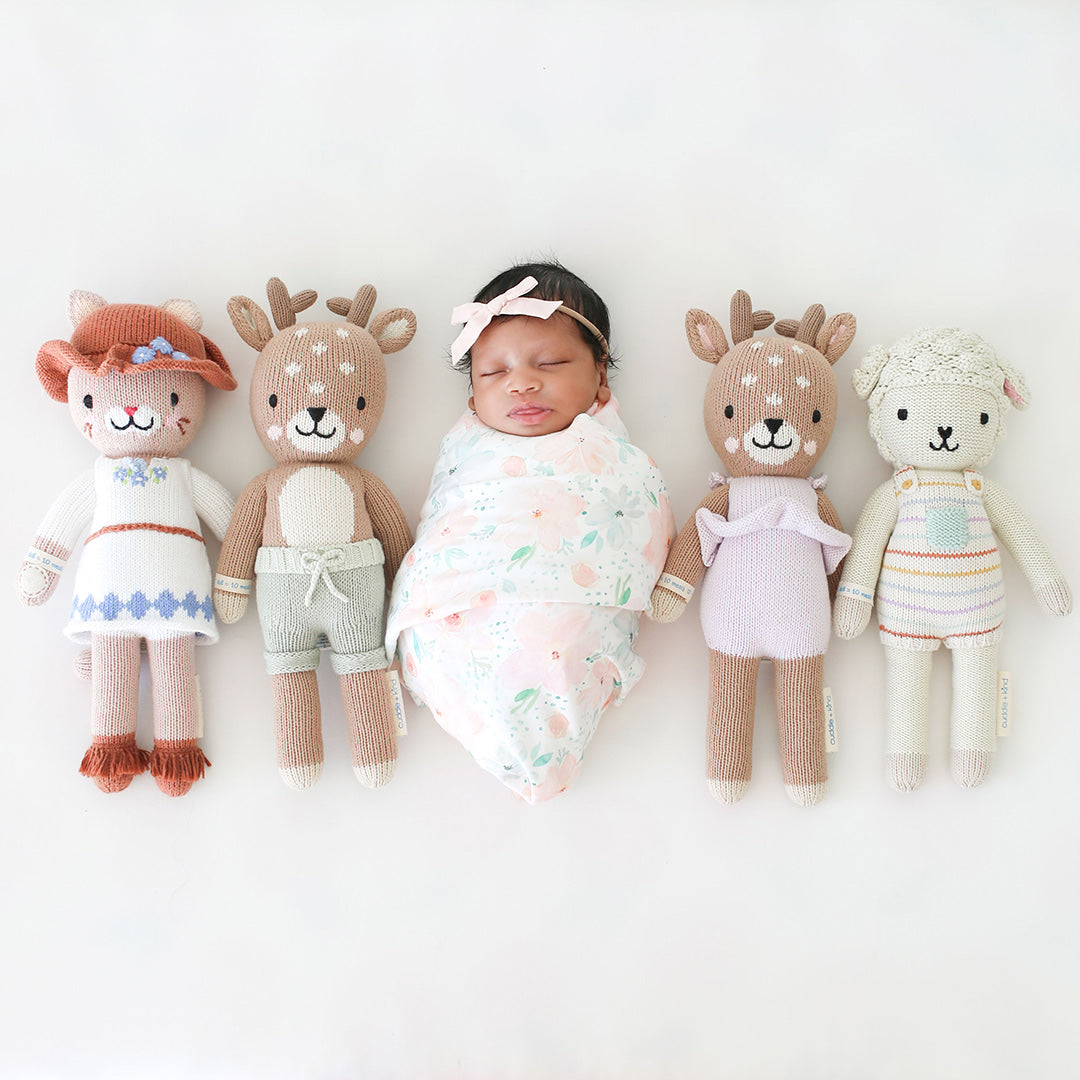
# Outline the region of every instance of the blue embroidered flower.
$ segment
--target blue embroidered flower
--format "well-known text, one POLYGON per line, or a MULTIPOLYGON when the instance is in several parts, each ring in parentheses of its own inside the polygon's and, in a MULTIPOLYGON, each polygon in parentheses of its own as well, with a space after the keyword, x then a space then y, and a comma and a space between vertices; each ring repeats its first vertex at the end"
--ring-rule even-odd
POLYGON ((113 474, 113 481, 121 484, 125 484, 131 475, 132 471, 129 467, 122 464, 115 467, 113 474))
POLYGON ((162 482, 166 479, 168 470, 166 466, 156 466, 152 468, 151 473, 152 479, 154 483, 158 483, 162 482))
POLYGON ((170 343, 164 337, 158 336, 150 342, 148 347, 159 353, 166 355, 172 355, 174 350, 170 343))
POLYGON ((190 358, 186 353, 179 351, 175 351, 172 353, 173 359, 182 360, 189 360, 190 358))
POLYGON ((134 350, 132 357, 132 363, 137 364, 147 363, 154 360, 157 354, 153 348, 146 346, 140 346, 134 350))

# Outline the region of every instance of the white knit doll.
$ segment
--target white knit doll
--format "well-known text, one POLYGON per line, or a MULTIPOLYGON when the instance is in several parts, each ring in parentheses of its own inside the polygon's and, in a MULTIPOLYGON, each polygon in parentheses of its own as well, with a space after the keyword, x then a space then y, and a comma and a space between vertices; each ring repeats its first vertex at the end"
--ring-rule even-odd
POLYGON ((55 340, 42 345, 37 358, 37 374, 50 397, 68 404, 73 422, 101 453, 92 470, 80 476, 58 497, 39 529, 18 576, 17 592, 25 605, 40 605, 50 597, 84 527, 91 525, 77 569, 74 597, 65 634, 74 641, 91 644, 93 740, 80 768, 105 792, 119 792, 148 767, 162 792, 174 796, 185 794, 208 764, 198 743, 200 719, 194 668, 194 645, 216 641, 210 569, 198 519, 202 518, 219 538, 224 535, 233 503, 225 488, 178 456, 199 429, 205 405, 205 382, 228 391, 237 386, 218 347, 199 333, 201 318, 193 303, 179 299, 160 305, 111 305, 92 293, 74 291, 68 305, 75 329, 70 342, 55 340), (135 744, 141 640, 146 641, 153 690, 154 748, 149 755, 135 744))
POLYGON ((833 609, 837 636, 852 639, 866 627, 876 597, 880 635, 886 651, 887 779, 896 790, 913 791, 924 781, 928 756, 928 694, 932 655, 943 642, 953 656, 953 697, 950 741, 953 777, 966 788, 980 784, 990 772, 995 746, 996 654, 1004 617, 1004 587, 999 540, 1011 552, 1043 608, 1062 616, 1071 610, 1071 592, 1042 540, 1011 496, 977 470, 990 459, 1003 433, 1008 406, 1028 407, 1028 392, 1020 374, 975 333, 953 329, 921 329, 890 348, 874 347, 853 376, 855 391, 870 404, 869 429, 882 456, 898 469, 892 478, 876 490, 861 513, 833 609))

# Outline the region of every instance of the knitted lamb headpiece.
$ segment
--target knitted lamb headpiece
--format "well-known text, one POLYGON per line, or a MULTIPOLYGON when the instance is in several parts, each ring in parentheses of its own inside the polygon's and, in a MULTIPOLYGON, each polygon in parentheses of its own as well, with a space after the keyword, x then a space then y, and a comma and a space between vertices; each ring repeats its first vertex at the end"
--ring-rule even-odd
POLYGON ((883 457, 901 467, 907 463, 898 459, 883 438, 878 411, 886 393, 893 389, 907 387, 969 387, 991 393, 998 404, 998 427, 994 441, 995 446, 1004 433, 1006 414, 1011 404, 1023 410, 1029 406, 1029 396, 1025 381, 1017 369, 999 357, 991 345, 974 332, 953 327, 941 329, 921 328, 887 348, 880 345, 872 347, 852 376, 852 384, 858 396, 868 400, 869 415, 868 428, 883 457))

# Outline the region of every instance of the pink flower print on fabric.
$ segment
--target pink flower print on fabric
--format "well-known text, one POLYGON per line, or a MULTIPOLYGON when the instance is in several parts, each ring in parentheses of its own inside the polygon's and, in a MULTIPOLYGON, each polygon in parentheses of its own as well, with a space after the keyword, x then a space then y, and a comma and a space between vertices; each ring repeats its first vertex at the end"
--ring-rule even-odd
POLYGON ((556 490, 537 491, 507 491, 505 515, 509 520, 501 538, 507 546, 517 550, 537 544, 549 553, 559 550, 565 536, 574 534, 578 529, 578 520, 587 506, 583 497, 556 490))
POLYGON ((522 648, 510 656, 500 665, 498 676, 505 686, 521 690, 535 689, 542 686, 557 694, 567 695, 583 681, 587 673, 587 667, 578 649, 572 643, 578 642, 591 625, 591 612, 570 606, 567 611, 556 614, 532 611, 520 618, 513 629, 522 648))
POLYGON ((526 463, 522 457, 516 455, 512 455, 504 458, 501 464, 502 471, 507 475, 513 477, 520 477, 525 475, 527 471, 526 463))
POLYGON ((571 572, 572 577, 575 582, 584 588, 588 588, 596 582, 598 576, 595 570, 591 566, 586 563, 579 562, 573 565, 571 572))
POLYGON ((643 550, 644 559, 656 570, 658 575, 662 572, 666 562, 671 536, 674 530, 673 516, 666 495, 660 494, 658 509, 649 512, 648 519, 651 530, 651 536, 643 550))
POLYGON ((602 443, 597 440, 587 438, 586 433, 578 429, 576 424, 560 434, 560 438, 544 440, 542 445, 538 446, 534 454, 535 460, 552 463, 556 475, 586 473, 597 475, 616 463, 618 450, 617 443, 611 442, 602 443))
POLYGON ((619 670, 612 660, 603 656, 592 665, 586 685, 581 688, 579 695, 580 706, 584 710, 594 711, 598 715, 608 708, 617 697, 619 692, 619 670))
POLYGON ((426 538, 427 545, 433 551, 439 551, 447 547, 458 545, 469 536, 478 519, 474 514, 469 513, 467 507, 458 507, 448 513, 441 519, 437 528, 430 531, 426 538))
POLYGON ((569 752, 558 764, 550 767, 539 784, 533 785, 526 782, 520 790, 515 790, 515 794, 524 800, 533 804, 547 801, 567 790, 580 771, 581 761, 569 752))

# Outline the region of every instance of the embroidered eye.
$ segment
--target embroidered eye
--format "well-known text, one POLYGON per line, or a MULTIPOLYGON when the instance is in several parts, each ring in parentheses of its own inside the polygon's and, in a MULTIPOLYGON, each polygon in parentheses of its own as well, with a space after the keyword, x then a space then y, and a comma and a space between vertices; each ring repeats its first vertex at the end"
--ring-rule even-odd
POLYGON ((89 409, 93 407, 93 400, 91 394, 86 394, 82 400, 82 402, 85 408, 89 409))
POLYGON ((357 400, 357 409, 362 411, 366 406, 366 401, 363 396, 359 396, 357 400))
POLYGON ((816 409, 812 412, 812 420, 815 424, 820 422, 821 418, 821 414, 820 410, 816 409))
POLYGON ((174 407, 178 405, 179 401, 179 395, 174 392, 170 394, 170 404, 174 407))
POLYGON ((277 395, 272 393, 268 399, 268 403, 271 408, 276 408, 278 401, 277 395))
POLYGON ((989 416, 986 412, 980 414, 980 422, 983 426, 989 423, 989 416))
POLYGON ((897 418, 902 421, 906 420, 908 417, 908 410, 905 408, 900 408, 897 412, 897 418))
POLYGON ((724 408, 724 414, 727 419, 732 419, 734 414, 733 406, 729 404, 724 408))

